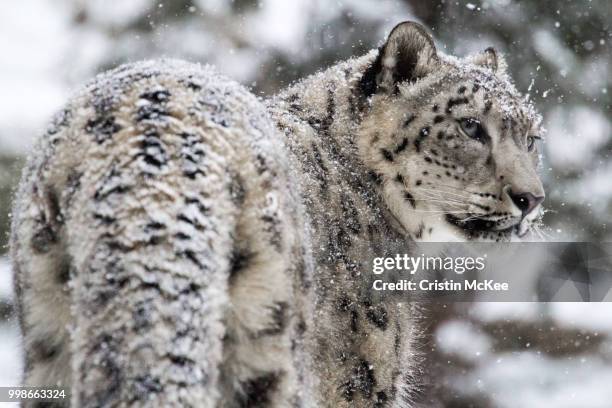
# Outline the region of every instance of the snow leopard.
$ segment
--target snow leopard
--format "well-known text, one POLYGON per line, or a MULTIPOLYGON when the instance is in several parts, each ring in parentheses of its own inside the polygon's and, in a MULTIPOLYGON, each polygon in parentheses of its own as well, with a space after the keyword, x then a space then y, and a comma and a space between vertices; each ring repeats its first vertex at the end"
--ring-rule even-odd
POLYGON ((460 59, 439 52, 429 32, 417 22, 397 24, 380 48, 320 71, 267 98, 259 97, 209 66, 169 59, 131 63, 99 75, 70 99, 37 142, 24 171, 14 204, 11 238, 19 316, 24 340, 24 386, 59 386, 70 390, 70 399, 57 405, 79 407, 414 407, 424 376, 420 303, 398 301, 375 291, 367 284, 372 259, 398 248, 408 251, 418 241, 509 241, 525 234, 540 217, 544 192, 538 176, 538 141, 543 134, 540 114, 512 83, 502 56, 492 49, 460 59))

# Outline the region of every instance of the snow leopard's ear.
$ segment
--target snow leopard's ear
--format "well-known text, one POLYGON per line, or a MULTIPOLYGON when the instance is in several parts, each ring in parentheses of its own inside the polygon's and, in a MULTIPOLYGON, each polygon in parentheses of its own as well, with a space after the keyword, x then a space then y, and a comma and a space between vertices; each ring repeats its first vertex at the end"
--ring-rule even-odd
POLYGON ((381 92, 392 93, 397 92, 399 83, 406 81, 413 81, 426 75, 434 69, 438 62, 438 58, 433 39, 422 25, 414 22, 404 22, 399 24, 391 31, 385 44, 379 49, 379 53, 375 61, 364 74, 361 83, 362 90, 366 96, 381 92))
POLYGON ((502 55, 497 52, 494 48, 490 47, 483 51, 483 52, 472 57, 471 62, 476 65, 485 67, 490 69, 496 74, 505 74, 507 66, 505 60, 502 55))

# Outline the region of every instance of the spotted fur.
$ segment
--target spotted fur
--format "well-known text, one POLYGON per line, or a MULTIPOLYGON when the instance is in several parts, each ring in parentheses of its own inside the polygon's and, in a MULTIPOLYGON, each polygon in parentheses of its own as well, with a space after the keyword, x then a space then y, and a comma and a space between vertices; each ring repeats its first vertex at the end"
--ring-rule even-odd
POLYGON ((537 117, 510 84, 494 51, 461 61, 437 53, 426 30, 411 22, 396 27, 382 48, 309 77, 276 96, 262 101, 209 67, 169 60, 126 65, 100 76, 74 96, 39 141, 26 167, 15 204, 11 244, 26 358, 24 384, 30 386, 56 385, 71 388, 71 406, 315 407, 411 407, 419 384, 417 306, 374 293, 365 279, 371 259, 395 248, 406 249, 411 241, 435 239, 443 229, 459 239, 507 238, 520 220, 505 187, 534 189, 532 153, 522 152, 524 132, 537 130, 537 117), (456 122, 468 114, 486 122, 490 141, 467 140, 456 122), (459 198, 480 224, 455 216, 459 198))

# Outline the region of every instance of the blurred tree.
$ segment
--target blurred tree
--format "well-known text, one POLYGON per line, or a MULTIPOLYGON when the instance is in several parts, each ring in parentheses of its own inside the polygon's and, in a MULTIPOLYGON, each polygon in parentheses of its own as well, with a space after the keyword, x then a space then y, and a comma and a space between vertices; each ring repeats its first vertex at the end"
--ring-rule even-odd
POLYGON ((342 59, 362 54, 379 45, 385 32, 399 21, 409 18, 420 20, 432 30, 442 51, 461 55, 480 51, 491 44, 506 55, 510 70, 520 90, 525 91, 544 114, 549 131, 549 141, 545 144, 543 173, 548 189, 546 223, 552 227, 548 234, 551 239, 611 240, 612 236, 609 225, 612 212, 612 188, 603 186, 612 175, 610 105, 611 5, 609 1, 497 0, 451 1, 447 0, 405 0, 401 2, 364 0, 335 3, 320 1, 299 1, 288 3, 277 0, 189 0, 120 2, 65 0, 71 11, 75 36, 69 68, 62 67, 66 82, 79 84, 95 73, 127 61, 166 55, 210 63, 249 86, 257 93, 271 94, 290 83, 342 59), (91 56, 91 38, 102 51, 91 56), (286 21, 275 9, 288 14, 286 21))
POLYGON ((9 214, 11 206, 12 192, 19 178, 20 171, 23 161, 21 158, 13 156, 0 154, 0 255, 7 249, 7 247, 10 223, 9 214))

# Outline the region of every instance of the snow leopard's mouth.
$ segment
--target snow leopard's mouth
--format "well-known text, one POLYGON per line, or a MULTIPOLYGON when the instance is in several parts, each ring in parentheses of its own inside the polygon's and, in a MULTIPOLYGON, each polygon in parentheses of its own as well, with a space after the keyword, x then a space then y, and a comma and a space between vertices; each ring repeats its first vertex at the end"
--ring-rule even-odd
POLYGON ((528 231, 529 227, 525 221, 525 219, 517 220, 517 222, 507 226, 503 226, 495 221, 483 218, 472 218, 468 220, 463 220, 451 214, 446 214, 446 219, 449 223, 458 227, 470 233, 483 232, 510 233, 514 232, 521 237, 528 231))

